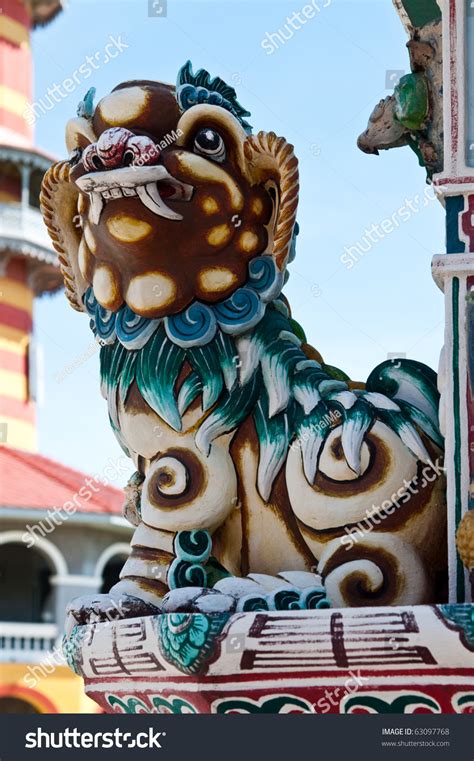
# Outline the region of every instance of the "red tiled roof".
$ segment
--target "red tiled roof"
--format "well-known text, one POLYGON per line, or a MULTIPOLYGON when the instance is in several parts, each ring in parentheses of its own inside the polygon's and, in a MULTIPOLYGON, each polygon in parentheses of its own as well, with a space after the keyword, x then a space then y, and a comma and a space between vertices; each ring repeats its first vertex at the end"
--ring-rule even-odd
POLYGON ((9 507, 47 509, 58 508, 71 501, 77 506, 77 512, 121 515, 124 496, 122 491, 77 471, 36 453, 25 452, 0 445, 0 506, 9 507), (91 480, 93 488, 90 488, 91 480), (86 479, 90 479, 88 484, 86 479))

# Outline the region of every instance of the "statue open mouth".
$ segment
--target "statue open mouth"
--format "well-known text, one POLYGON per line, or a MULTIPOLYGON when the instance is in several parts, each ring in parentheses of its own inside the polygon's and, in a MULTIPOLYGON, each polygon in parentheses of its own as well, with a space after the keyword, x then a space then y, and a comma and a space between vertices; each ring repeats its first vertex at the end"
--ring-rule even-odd
POLYGON ((193 193, 193 186, 183 183, 172 176, 163 165, 141 167, 131 166, 105 171, 90 172, 76 179, 76 184, 81 191, 88 194, 91 202, 90 219, 94 224, 98 224, 104 207, 107 202, 120 198, 138 196, 145 207, 158 216, 175 221, 182 221, 182 215, 174 211, 163 201, 163 197, 175 201, 189 201, 193 193))

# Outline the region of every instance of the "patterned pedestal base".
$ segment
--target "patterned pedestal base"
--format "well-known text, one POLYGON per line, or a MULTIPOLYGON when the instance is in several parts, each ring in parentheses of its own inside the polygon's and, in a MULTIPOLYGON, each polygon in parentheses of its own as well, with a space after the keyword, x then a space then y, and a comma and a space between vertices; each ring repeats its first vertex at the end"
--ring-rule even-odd
POLYGON ((87 694, 107 712, 140 713, 366 713, 474 713, 474 605, 447 605, 410 607, 244 613, 233 615, 174 614, 124 620, 75 628, 65 647, 71 667, 84 677, 87 694))

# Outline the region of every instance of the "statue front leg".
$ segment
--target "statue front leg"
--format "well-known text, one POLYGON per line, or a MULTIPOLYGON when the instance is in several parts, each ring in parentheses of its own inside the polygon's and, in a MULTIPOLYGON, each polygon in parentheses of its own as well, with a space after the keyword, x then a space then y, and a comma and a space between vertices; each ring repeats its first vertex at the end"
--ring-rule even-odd
MULTIPOLYGON (((162 612, 195 612, 210 613, 275 609, 326 607, 328 603, 319 575, 309 572, 312 563, 301 558, 286 557, 286 552, 270 566, 261 560, 259 572, 241 577, 243 546, 249 543, 248 531, 259 533, 266 524, 261 515, 255 518, 255 526, 248 512, 241 516, 243 489, 252 488, 252 503, 256 501, 255 486, 249 487, 252 478, 237 468, 231 454, 228 437, 219 438, 205 456, 198 450, 193 439, 185 436, 187 447, 167 449, 155 457, 142 484, 139 505, 141 523, 132 541, 133 551, 121 574, 120 591, 133 595, 140 595, 153 602, 152 594, 162 595, 164 582, 167 587, 165 596, 157 600, 162 612), (293 567, 301 570, 285 571, 293 567), (229 551, 231 539, 233 552, 229 551)), ((275 515, 259 497, 264 516, 270 519, 269 536, 275 537, 275 515)))
POLYGON ((108 592, 81 596, 73 599, 68 605, 66 631, 71 630, 76 625, 159 613, 161 600, 168 590, 166 582, 168 565, 173 561, 172 546, 172 535, 149 528, 142 523, 140 503, 144 477, 135 471, 125 488, 126 501, 123 510, 123 515, 136 529, 131 540, 131 552, 121 571, 120 579, 108 592))
POLYGON ((142 615, 154 615, 160 613, 162 599, 170 589, 186 586, 208 588, 228 573, 211 555, 211 533, 223 523, 236 506, 237 483, 234 466, 228 450, 228 440, 216 446, 211 456, 205 456, 196 449, 192 435, 170 435, 169 444, 164 435, 158 438, 162 447, 161 451, 149 460, 146 466, 146 475, 135 473, 125 489, 127 498, 123 514, 136 528, 131 541, 131 552, 121 572, 119 582, 112 587, 109 593, 83 596, 72 600, 68 608, 68 629, 75 625, 142 615))

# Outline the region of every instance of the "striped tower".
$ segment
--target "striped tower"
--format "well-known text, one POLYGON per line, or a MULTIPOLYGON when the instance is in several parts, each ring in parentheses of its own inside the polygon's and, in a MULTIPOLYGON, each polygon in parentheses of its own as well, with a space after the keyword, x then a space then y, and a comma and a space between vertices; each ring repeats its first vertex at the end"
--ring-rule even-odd
POLYGON ((33 297, 58 289, 61 282, 56 257, 43 226, 39 208, 39 193, 42 176, 51 163, 50 158, 33 148, 33 123, 25 116, 32 97, 32 64, 30 44, 30 32, 33 27, 47 23, 62 9, 61 0, 3 0, 0 18, 0 443, 33 452, 36 448, 35 403, 35 356, 33 332, 33 297))

